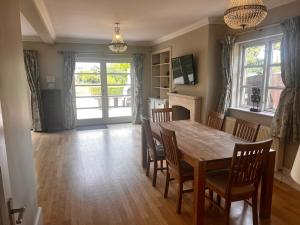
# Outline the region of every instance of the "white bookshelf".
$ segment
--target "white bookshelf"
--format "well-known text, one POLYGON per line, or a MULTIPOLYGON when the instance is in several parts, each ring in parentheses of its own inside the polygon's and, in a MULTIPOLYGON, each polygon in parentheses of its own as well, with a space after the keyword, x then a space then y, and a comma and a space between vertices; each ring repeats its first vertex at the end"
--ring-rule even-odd
POLYGON ((171 90, 172 75, 171 66, 171 48, 167 48, 152 53, 151 56, 151 97, 156 98, 163 99, 167 99, 168 97, 167 93, 172 91, 171 90))

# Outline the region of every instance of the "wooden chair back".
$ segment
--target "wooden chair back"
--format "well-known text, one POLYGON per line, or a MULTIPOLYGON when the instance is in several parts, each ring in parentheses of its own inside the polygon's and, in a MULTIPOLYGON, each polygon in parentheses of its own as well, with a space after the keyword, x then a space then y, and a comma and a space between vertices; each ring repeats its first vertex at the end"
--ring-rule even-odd
POLYGON ((160 127, 161 140, 164 147, 166 159, 168 166, 180 173, 181 168, 180 163, 180 152, 178 148, 175 132, 171 130, 165 128, 161 126, 160 127))
POLYGON ((224 119, 224 114, 216 112, 210 112, 208 117, 207 126, 208 126, 215 129, 220 130, 221 130, 223 125, 224 119))
POLYGON ((263 169, 266 164, 267 156, 272 144, 272 139, 268 140, 254 143, 246 144, 236 144, 235 147, 232 160, 231 169, 227 190, 227 194, 230 194, 232 187, 241 187, 245 186, 252 185, 257 189, 261 178, 263 169))
POLYGON ((153 122, 167 122, 172 120, 172 115, 173 111, 172 108, 159 108, 157 109, 152 109, 152 114, 153 122))
POLYGON ((149 150, 149 153, 152 159, 155 159, 156 157, 156 147, 153 136, 150 123, 150 120, 144 117, 141 117, 142 126, 144 130, 146 138, 147 146, 149 150))
POLYGON ((260 124, 246 121, 245 120, 237 119, 236 120, 235 126, 234 128, 233 135, 244 140, 252 142, 255 142, 257 137, 260 126, 260 124))

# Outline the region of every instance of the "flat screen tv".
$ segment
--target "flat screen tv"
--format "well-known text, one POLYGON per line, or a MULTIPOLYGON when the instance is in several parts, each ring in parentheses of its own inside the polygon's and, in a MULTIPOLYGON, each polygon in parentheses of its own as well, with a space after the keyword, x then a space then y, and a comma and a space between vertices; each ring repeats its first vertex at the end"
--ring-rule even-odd
POLYGON ((172 66, 173 76, 173 80, 175 84, 179 84, 194 85, 196 82, 195 77, 195 73, 193 60, 193 56, 191 53, 190 55, 186 55, 174 58, 172 58, 172 66))

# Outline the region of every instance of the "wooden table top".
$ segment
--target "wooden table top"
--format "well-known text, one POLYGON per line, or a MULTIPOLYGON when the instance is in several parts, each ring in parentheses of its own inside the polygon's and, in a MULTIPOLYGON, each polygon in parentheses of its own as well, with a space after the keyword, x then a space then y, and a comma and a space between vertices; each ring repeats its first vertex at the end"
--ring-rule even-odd
POLYGON ((217 160, 228 159, 232 158, 234 147, 236 143, 249 143, 249 142, 239 139, 230 134, 209 127, 194 121, 186 120, 182 120, 180 121, 175 121, 160 123, 151 123, 152 132, 156 138, 160 139, 159 124, 168 129, 174 130, 176 134, 177 142, 179 148, 181 152, 191 157, 200 161, 212 161, 217 160))

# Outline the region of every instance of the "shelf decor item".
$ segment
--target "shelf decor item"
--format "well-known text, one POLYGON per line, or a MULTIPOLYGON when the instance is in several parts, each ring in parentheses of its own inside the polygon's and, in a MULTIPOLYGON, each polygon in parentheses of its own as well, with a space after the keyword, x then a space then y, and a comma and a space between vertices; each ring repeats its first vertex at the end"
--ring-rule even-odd
POLYGON ((264 5, 263 0, 230 0, 230 8, 225 11, 224 16, 224 20, 225 22, 230 28, 235 29, 243 29, 248 28, 255 27, 259 24, 266 18, 267 14, 267 7, 264 5))
POLYGON ((249 111, 256 112, 260 112, 259 105, 261 99, 260 92, 260 88, 254 87, 252 89, 251 102, 253 103, 253 107, 249 109, 251 110, 249 111))
POLYGON ((127 43, 125 43, 121 34, 120 35, 120 30, 119 23, 115 23, 115 34, 114 32, 113 37, 111 42, 108 46, 111 51, 115 53, 122 53, 126 51, 127 49, 127 43))

